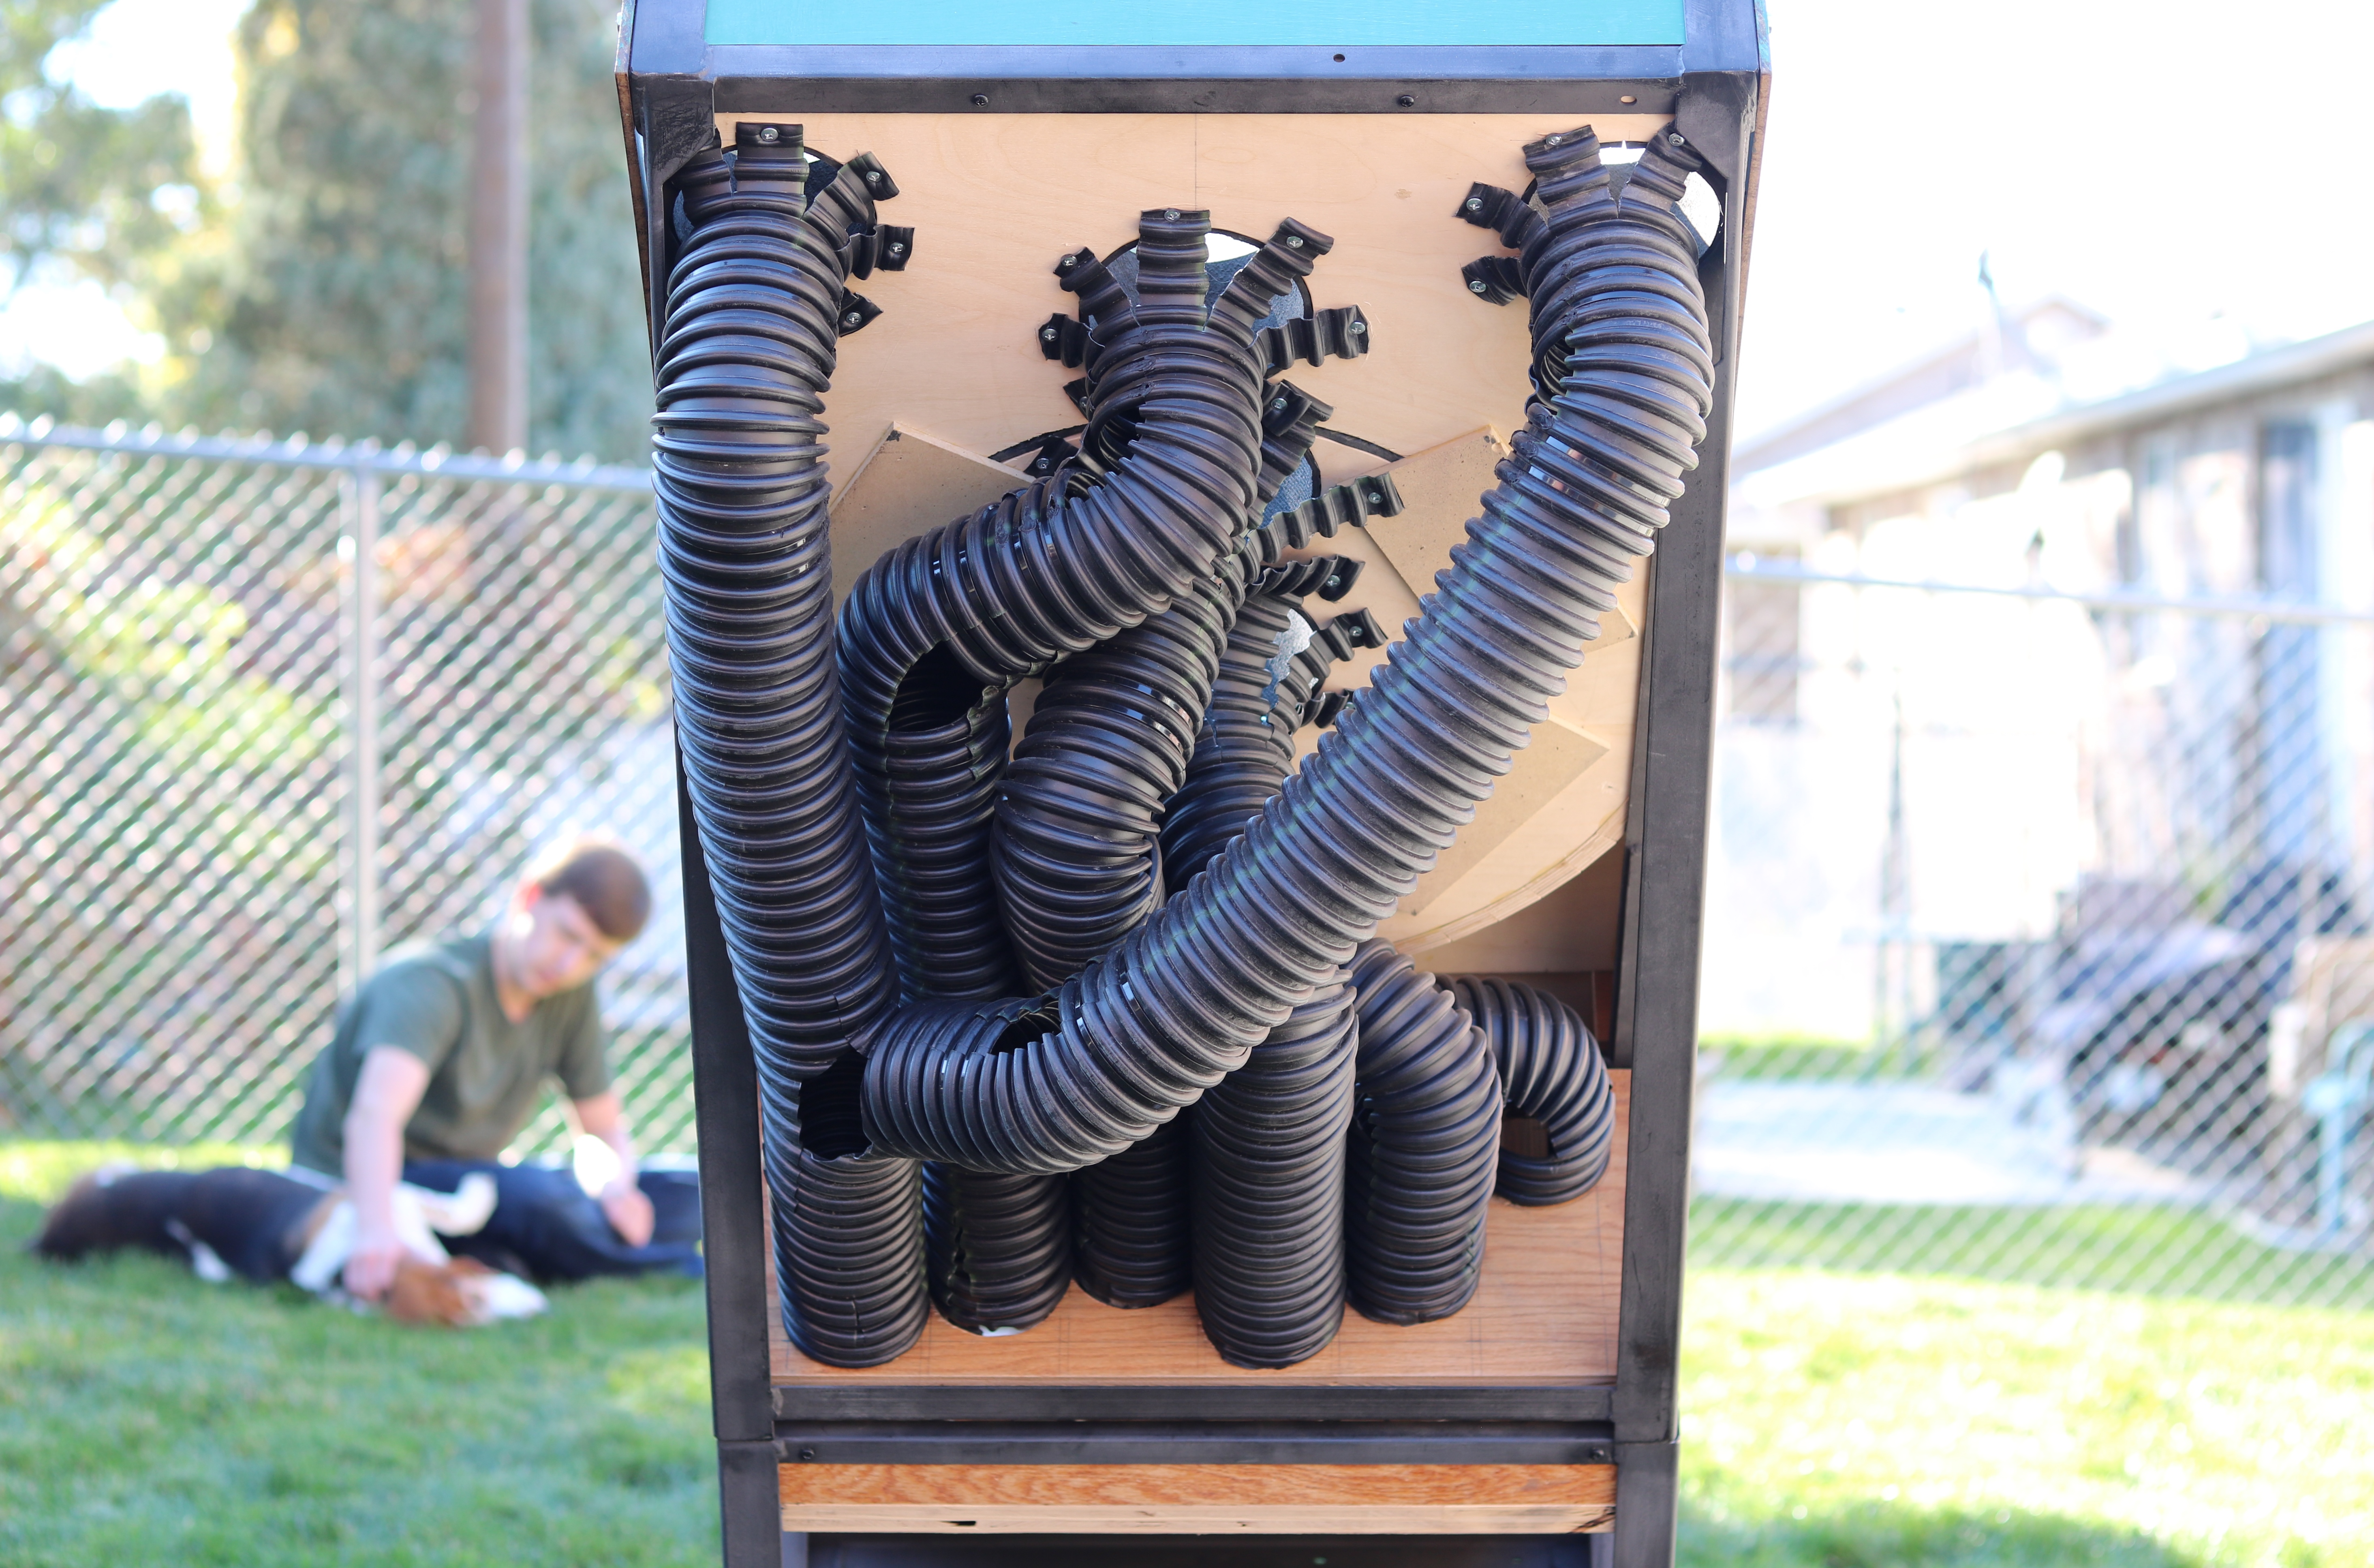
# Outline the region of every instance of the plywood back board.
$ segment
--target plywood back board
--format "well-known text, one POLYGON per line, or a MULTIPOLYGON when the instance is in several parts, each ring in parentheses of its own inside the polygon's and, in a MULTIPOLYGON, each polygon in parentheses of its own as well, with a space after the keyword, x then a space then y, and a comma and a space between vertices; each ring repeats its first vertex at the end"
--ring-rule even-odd
MULTIPOLYGON (((863 455, 892 423, 985 454, 1080 420, 1060 388, 1076 374, 1040 357, 1033 331, 1052 312, 1075 307, 1051 272, 1059 255, 1084 244, 1105 255, 1134 239, 1137 215, 1149 207, 1210 208, 1216 227, 1261 240, 1291 215, 1337 241, 1310 281, 1316 305, 1361 304, 1371 321, 1374 350, 1360 360, 1298 368, 1291 378, 1337 407, 1334 426, 1403 454, 1417 452, 1486 424, 1507 435, 1522 419, 1527 355, 1524 309, 1482 305, 1465 291, 1458 268, 1498 247, 1492 234, 1455 220, 1454 207, 1475 179, 1522 189, 1529 180, 1518 149, 1527 141, 1569 125, 1554 116, 1069 115, 821 114, 801 118, 809 147, 840 159, 871 149, 897 180, 902 195, 883 207, 885 219, 917 230, 911 266, 855 284, 886 312, 843 344, 829 407, 836 452, 863 455)), ((1603 116, 1595 123, 1603 140, 1644 137, 1662 122, 1648 116, 1603 116)), ((1375 457, 1322 445, 1331 482, 1376 466, 1375 457)), ((728 145, 740 114, 725 103, 717 123, 728 145)))

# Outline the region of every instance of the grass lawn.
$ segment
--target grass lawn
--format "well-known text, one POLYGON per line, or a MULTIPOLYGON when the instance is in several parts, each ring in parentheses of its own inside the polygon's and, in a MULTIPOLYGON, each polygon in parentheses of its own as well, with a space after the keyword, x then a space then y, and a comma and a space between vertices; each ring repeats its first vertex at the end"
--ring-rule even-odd
POLYGON ((1996 1209, 1700 1201, 1694 1208, 1684 1354, 1685 1561, 1837 1568, 1908 1564, 2254 1564, 2312 1568, 2374 1562, 2374 1267, 2364 1260, 2274 1251, 2201 1212, 2150 1208, 1996 1209))
MULTIPOLYGON (((610 1281, 555 1291, 555 1311, 541 1319, 466 1332, 409 1328, 327 1308, 294 1291, 206 1285, 168 1261, 142 1256, 60 1268, 25 1255, 41 1210, 78 1169, 123 1151, 95 1145, 0 1144, 0 1564, 65 1568, 112 1562, 275 1568, 284 1564, 713 1565, 717 1562, 713 1462, 708 1431, 703 1301, 695 1280, 610 1281)), ((181 1150, 179 1162, 202 1166, 239 1161, 241 1150, 181 1150)))
MULTIPOLYGON (((1693 1568, 2347 1568, 2374 1560, 2374 1296, 2363 1269, 2281 1276, 2292 1255, 2258 1256, 2211 1220, 2141 1210, 2025 1214, 1699 1205, 1697 1236, 1722 1266, 1693 1268, 1685 1345, 1684 1562, 1693 1568), (2194 1294, 2148 1294, 2070 1270, 2108 1253, 2193 1260, 2194 1294), (2327 1305, 2276 1304, 2304 1288, 2327 1305), (1907 1272, 1916 1256, 1954 1273, 1907 1272)), ((188 1564, 714 1564, 716 1553, 700 1293, 689 1281, 615 1282, 558 1291, 547 1318, 464 1334, 407 1329, 324 1308, 293 1292, 204 1285, 165 1262, 137 1257, 62 1270, 22 1255, 42 1203, 110 1149, 96 1145, 0 1144, 0 1568, 127 1562, 188 1564)), ((241 1150, 182 1151, 185 1164, 239 1160, 241 1150)))

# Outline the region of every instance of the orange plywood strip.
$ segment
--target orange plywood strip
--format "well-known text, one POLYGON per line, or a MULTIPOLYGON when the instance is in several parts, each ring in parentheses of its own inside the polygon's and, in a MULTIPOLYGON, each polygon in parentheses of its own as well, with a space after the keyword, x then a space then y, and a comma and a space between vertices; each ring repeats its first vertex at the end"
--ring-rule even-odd
POLYGON ((1616 1475, 1612 1467, 1535 1465, 1401 1465, 859 1466, 793 1464, 779 1468, 786 1530, 863 1530, 1247 1533, 1549 1533, 1604 1527, 1611 1520, 1616 1475))
POLYGON ((778 1315, 769 1314, 774 1381, 806 1385, 1043 1384, 1131 1385, 1417 1385, 1506 1381, 1533 1385, 1607 1383, 1615 1376, 1629 1074, 1614 1072, 1617 1132, 1609 1171, 1598 1188, 1569 1205, 1523 1209, 1497 1200, 1491 1207, 1483 1279, 1474 1302, 1454 1317, 1415 1326, 1382 1326, 1350 1313, 1333 1345, 1297 1367, 1269 1371, 1240 1370, 1221 1361, 1202 1334, 1191 1296, 1134 1312, 1106 1307, 1075 1289, 1049 1320, 1022 1334, 991 1338, 967 1334, 934 1316, 915 1348, 883 1367, 851 1371, 825 1367, 800 1354, 782 1336, 778 1315))

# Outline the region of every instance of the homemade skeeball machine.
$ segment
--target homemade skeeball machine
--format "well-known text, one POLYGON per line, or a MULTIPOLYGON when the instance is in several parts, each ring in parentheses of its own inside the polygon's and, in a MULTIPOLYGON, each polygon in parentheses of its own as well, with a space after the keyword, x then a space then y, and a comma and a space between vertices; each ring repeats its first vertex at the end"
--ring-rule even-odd
POLYGON ((1674 1550, 1676 1350, 1728 414, 1766 66, 1754 0, 1625 0, 1531 14, 1371 6, 961 8, 925 0, 825 12, 759 0, 639 0, 623 19, 618 77, 655 348, 661 531, 676 700, 714 1392, 727 1561, 1044 1562, 1122 1534, 1134 1562, 1666 1562, 1674 1550))

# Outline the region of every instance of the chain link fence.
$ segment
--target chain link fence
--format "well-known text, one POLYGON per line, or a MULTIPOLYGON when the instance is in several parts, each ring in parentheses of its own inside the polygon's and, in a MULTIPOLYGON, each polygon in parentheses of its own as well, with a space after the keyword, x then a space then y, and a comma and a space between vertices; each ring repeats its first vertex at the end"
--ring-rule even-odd
MULTIPOLYGON (((1692 1255, 1698 1263, 1928 1268, 2117 1288, 2373 1304, 2374 1127, 2374 617, 2296 602, 2056 592, 2015 576, 1937 584, 1742 555, 1727 572, 1692 1255)), ((482 927, 535 850, 577 828, 618 832, 654 870, 657 917, 603 982, 616 1069, 648 1148, 691 1146, 667 678, 644 472, 0 422, 0 1119, 20 1135, 267 1141, 280 1138, 340 1000, 394 942, 482 927)), ((531 1152, 564 1140, 556 1107, 522 1138, 531 1152)))
POLYGON ((2054 592, 2018 569, 1943 584, 1741 554, 1729 563, 1702 1017, 1702 1082, 1695 1166, 1693 1262, 1947 1271, 2112 1289, 2374 1305, 2368 1244, 2374 1176, 2368 1087, 2374 1071, 2374 617, 2300 602, 2054 592))
MULTIPOLYGON (((340 1001, 394 943, 483 928, 534 852, 571 830, 604 829, 623 838, 653 872, 655 919, 602 980, 614 1068, 647 1149, 688 1149, 692 1134, 669 702, 648 475, 639 470, 454 457, 439 452, 57 429, 0 420, 0 1126, 22 1135, 265 1143, 282 1138, 340 1001)), ((523 1136, 526 1152, 566 1141, 557 1106, 523 1136)))

